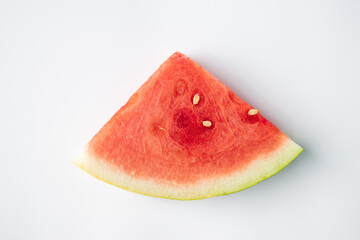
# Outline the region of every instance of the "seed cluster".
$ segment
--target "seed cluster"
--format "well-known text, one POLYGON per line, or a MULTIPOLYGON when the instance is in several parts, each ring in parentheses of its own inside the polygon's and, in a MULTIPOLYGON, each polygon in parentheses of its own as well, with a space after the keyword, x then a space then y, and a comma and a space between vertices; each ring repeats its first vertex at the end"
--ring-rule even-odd
MULTIPOLYGON (((192 101, 193 105, 197 105, 199 103, 200 99, 200 95, 197 93, 195 94, 194 95, 192 101)), ((248 111, 248 115, 252 116, 258 114, 259 112, 259 110, 257 109, 251 109, 248 111)), ((202 125, 205 127, 210 127, 212 126, 212 122, 208 120, 204 120, 203 122, 202 120, 202 125)))

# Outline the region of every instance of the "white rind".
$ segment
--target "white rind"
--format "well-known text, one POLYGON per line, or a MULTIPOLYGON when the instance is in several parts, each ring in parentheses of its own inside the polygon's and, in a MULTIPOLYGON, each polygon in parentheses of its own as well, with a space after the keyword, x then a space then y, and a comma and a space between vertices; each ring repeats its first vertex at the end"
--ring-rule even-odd
POLYGON ((269 155, 261 157, 255 160, 245 169, 227 176, 220 177, 216 177, 199 181, 193 184, 184 186, 184 185, 169 184, 152 180, 145 180, 134 177, 116 168, 111 166, 105 161, 96 157, 85 149, 83 153, 73 162, 85 171, 99 179, 118 187, 142 194, 158 197, 183 200, 199 199, 228 194, 242 190, 254 185, 259 182, 270 177, 280 171, 300 154, 303 149, 290 139, 286 139, 282 146, 269 155))

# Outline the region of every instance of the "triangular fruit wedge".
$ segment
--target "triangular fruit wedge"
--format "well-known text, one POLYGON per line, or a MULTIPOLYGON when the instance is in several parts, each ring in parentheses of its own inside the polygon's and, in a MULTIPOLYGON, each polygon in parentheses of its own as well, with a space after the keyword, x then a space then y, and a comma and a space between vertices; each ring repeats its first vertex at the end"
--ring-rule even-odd
POLYGON ((236 192, 249 187, 277 173, 300 154, 303 149, 266 119, 255 109, 235 95, 231 90, 196 63, 182 53, 176 52, 162 64, 156 72, 132 96, 129 100, 103 127, 87 145, 84 151, 74 162, 81 168, 95 177, 113 185, 135 192, 158 197, 187 200, 204 198, 236 192))

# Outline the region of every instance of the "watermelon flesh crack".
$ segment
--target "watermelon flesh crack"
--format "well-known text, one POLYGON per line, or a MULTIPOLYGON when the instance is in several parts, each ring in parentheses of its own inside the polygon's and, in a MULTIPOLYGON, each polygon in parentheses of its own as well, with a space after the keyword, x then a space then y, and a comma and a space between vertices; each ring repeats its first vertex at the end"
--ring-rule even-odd
POLYGON ((82 153, 74 162, 85 171, 102 180, 119 187, 147 195, 166 198, 187 200, 204 198, 232 193, 245 189, 277 173, 301 153, 302 148, 283 133, 251 106, 238 97, 222 83, 196 63, 182 53, 176 52, 166 60, 129 100, 104 126, 87 145, 82 153))

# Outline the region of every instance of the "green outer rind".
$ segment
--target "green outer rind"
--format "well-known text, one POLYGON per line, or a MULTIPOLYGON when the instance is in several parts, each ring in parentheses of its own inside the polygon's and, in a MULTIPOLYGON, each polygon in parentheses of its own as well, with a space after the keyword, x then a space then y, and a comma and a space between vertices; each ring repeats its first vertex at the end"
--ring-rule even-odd
POLYGON ((180 200, 190 200, 201 199, 234 193, 250 187, 272 176, 283 169, 301 153, 303 149, 289 138, 284 141, 281 147, 266 156, 261 156, 250 164, 246 169, 242 169, 228 176, 215 177, 199 181, 193 184, 186 185, 178 185, 175 183, 169 183, 150 180, 139 179, 120 170, 110 165, 105 161, 96 157, 85 148, 82 154, 74 160, 74 163, 86 172, 103 181, 112 185, 134 192, 149 196, 180 200))
POLYGON ((248 187, 238 190, 224 194, 225 195, 227 195, 241 191, 251 187, 269 178, 273 176, 282 170, 287 166, 299 156, 303 150, 304 149, 300 147, 300 149, 297 154, 297 155, 294 156, 288 163, 284 165, 277 171, 265 178, 260 180, 259 181, 254 183, 253 185, 249 185, 248 187))

